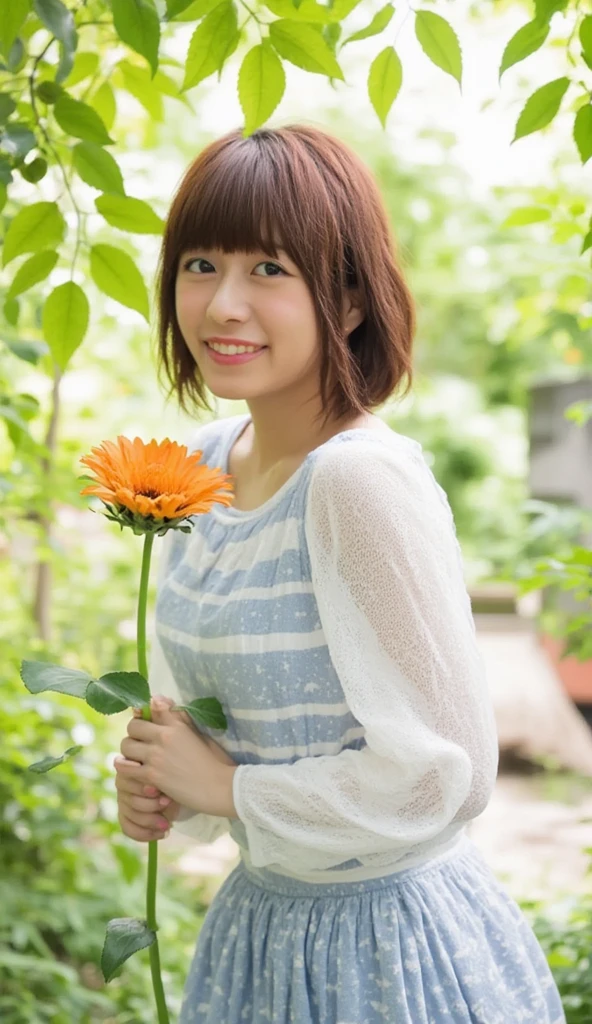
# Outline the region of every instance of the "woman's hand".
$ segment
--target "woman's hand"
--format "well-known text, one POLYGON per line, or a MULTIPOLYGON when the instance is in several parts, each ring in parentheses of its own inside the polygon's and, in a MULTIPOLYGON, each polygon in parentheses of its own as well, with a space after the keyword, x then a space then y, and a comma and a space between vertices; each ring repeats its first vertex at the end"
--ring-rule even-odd
POLYGON ((219 816, 238 817, 232 798, 232 779, 237 765, 218 744, 197 732, 185 712, 170 711, 174 703, 167 698, 151 699, 152 722, 134 716, 128 724, 128 736, 121 741, 122 759, 116 759, 115 768, 122 779, 132 780, 141 787, 152 786, 180 805, 195 811, 219 816))
MULTIPOLYGON (((170 824, 179 815, 180 805, 153 787, 144 785, 126 774, 118 771, 115 782, 117 791, 119 821, 124 834, 137 841, 146 842, 167 837, 170 828, 170 824)), ((137 764, 138 769, 142 766, 137 764)))

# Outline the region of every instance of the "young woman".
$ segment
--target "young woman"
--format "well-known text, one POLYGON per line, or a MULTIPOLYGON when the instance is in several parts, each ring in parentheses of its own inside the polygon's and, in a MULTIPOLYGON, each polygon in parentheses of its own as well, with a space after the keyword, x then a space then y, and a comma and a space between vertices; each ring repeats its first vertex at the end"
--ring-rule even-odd
POLYGON ((170 532, 163 542, 150 679, 152 691, 171 699, 154 700, 154 722, 132 718, 116 765, 121 824, 127 835, 142 841, 165 835, 170 823, 206 843, 229 830, 240 847, 241 861, 224 881, 206 915, 184 991, 182 1024, 556 1024, 565 1021, 557 989, 541 948, 521 911, 490 870, 465 828, 489 803, 499 763, 496 730, 450 507, 417 442, 387 427, 374 411, 411 378, 414 303, 403 278, 377 185, 361 160, 340 141, 313 127, 296 124, 243 137, 235 130, 207 147, 187 170, 170 210, 161 255, 159 290, 161 363, 183 409, 209 409, 205 393, 246 402, 250 413, 208 423, 196 431, 190 447, 234 478, 235 504, 195 517, 191 534, 170 532), (217 695, 228 717, 227 731, 197 730, 170 703, 217 695))

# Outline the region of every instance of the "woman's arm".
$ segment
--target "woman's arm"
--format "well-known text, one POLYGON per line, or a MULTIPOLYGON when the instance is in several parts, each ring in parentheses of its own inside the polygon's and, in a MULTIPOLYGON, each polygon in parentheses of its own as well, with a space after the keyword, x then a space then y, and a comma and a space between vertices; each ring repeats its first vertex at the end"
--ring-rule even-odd
POLYGON ((283 865, 300 871, 328 869, 355 857, 368 864, 393 861, 414 846, 455 831, 483 811, 489 800, 497 772, 498 752, 495 723, 462 570, 462 561, 448 502, 424 460, 419 446, 405 439, 391 444, 372 439, 329 447, 317 460, 309 486, 305 527, 315 596, 329 652, 351 711, 365 730, 366 747, 332 756, 307 757, 289 765, 242 765, 234 774, 234 803, 246 830, 254 866, 283 865))

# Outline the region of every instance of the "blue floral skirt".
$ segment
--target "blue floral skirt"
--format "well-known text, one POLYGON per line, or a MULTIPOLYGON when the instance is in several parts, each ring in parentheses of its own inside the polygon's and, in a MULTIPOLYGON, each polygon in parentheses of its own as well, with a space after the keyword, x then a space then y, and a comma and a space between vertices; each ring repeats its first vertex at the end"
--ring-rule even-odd
POLYGON ((263 869, 251 870, 241 861, 224 881, 206 913, 185 987, 180 1024, 514 1024, 566 1024, 560 997, 544 954, 521 909, 500 884, 472 840, 465 834, 456 846, 428 862, 384 877, 354 882, 306 883, 263 869))

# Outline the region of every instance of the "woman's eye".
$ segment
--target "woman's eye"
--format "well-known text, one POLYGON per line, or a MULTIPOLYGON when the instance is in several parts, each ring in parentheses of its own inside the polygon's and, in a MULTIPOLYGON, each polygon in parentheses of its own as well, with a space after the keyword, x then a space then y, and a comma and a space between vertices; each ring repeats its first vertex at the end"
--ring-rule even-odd
MULTIPOLYGON (((211 263, 203 258, 192 258, 184 263, 184 269, 189 271, 193 264, 207 264, 207 266, 212 267, 211 263)), ((271 261, 263 261, 256 266, 261 266, 272 267, 275 271, 279 271, 279 275, 287 273, 277 264, 271 261)), ((271 277, 279 276, 276 272, 270 275, 262 275, 265 276, 273 276, 271 277)), ((200 272, 198 270, 198 276, 202 276, 200 272)))
MULTIPOLYGON (((271 267, 275 270, 280 272, 280 274, 285 274, 285 271, 278 264, 269 261, 265 261, 257 265, 262 266, 271 267)), ((274 273, 270 276, 279 276, 274 273)))

